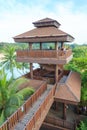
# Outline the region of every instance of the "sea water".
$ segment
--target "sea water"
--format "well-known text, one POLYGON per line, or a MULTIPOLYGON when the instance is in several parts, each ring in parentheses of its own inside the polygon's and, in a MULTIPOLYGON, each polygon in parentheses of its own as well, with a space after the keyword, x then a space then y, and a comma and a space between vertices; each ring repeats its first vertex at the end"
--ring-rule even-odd
MULTIPOLYGON (((15 67, 13 69, 13 78, 16 79, 20 77, 25 74, 29 73, 30 71, 30 69, 23 68, 25 69, 21 70, 23 69, 19 69, 15 67)), ((5 71, 7 75, 7 80, 8 80, 12 77, 12 73, 10 72, 11 71, 6 69, 5 71)), ((39 68, 39 64, 35 63, 33 63, 33 70, 37 68, 39 68)), ((2 69, 4 67, 2 66, 0 69, 2 69)))

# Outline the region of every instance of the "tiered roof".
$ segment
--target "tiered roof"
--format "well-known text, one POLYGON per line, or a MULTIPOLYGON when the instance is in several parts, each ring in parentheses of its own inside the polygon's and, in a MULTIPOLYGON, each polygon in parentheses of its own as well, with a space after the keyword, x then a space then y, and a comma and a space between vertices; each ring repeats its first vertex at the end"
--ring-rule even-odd
POLYGON ((47 18, 34 22, 33 23, 36 28, 35 28, 31 30, 21 34, 14 37, 14 40, 17 42, 56 42, 54 41, 63 42, 70 42, 74 40, 74 38, 72 36, 65 32, 59 29, 60 23, 55 20, 48 18, 47 18))

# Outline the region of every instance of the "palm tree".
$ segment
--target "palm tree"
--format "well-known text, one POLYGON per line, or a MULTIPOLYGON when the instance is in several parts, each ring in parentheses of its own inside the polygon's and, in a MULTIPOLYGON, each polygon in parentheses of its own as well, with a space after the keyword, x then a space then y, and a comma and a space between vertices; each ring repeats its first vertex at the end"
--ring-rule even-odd
POLYGON ((14 77, 13 72, 13 68, 18 66, 18 64, 15 59, 16 59, 16 55, 15 50, 16 48, 15 47, 10 45, 6 45, 4 49, 3 50, 4 56, 2 62, 0 63, 6 70, 10 70, 11 74, 12 72, 12 77, 14 77))
MULTIPOLYGON (((2 65, 4 69, 5 67, 6 70, 10 70, 11 74, 12 74, 12 78, 14 78, 14 73, 13 72, 14 68, 17 68, 17 71, 19 69, 23 70, 24 73, 24 68, 29 68, 28 64, 26 63, 20 63, 16 62, 16 51, 15 53, 16 47, 12 45, 6 45, 4 49, 3 50, 4 56, 1 63, 0 62, 1 67, 2 65)), ((20 71, 19 70, 19 72, 20 72, 20 71)))
POLYGON ((24 99, 26 96, 27 94, 28 98, 32 93, 33 95, 34 89, 27 89, 27 91, 23 93, 24 90, 26 90, 26 88, 23 89, 23 91, 21 90, 22 92, 19 91, 19 86, 24 83, 28 81, 28 82, 30 81, 24 78, 21 78, 16 80, 12 80, 12 78, 8 81, 7 82, 7 77, 4 70, 0 70, 0 125, 4 122, 6 118, 10 116, 13 112, 17 110, 19 106, 21 106, 24 101, 24 99))

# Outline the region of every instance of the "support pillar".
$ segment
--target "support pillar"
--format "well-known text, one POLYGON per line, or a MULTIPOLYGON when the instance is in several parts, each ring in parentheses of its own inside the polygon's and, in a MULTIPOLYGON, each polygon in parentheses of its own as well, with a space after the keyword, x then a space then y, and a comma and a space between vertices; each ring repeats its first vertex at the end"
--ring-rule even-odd
POLYGON ((55 50, 58 50, 58 42, 55 42, 55 50))
POLYGON ((29 50, 32 50, 32 43, 29 43, 29 50))
POLYGON ((55 72, 55 81, 57 84, 58 80, 58 65, 56 65, 55 72))
MULTIPOLYGON (((55 81, 57 84, 58 80, 58 65, 56 65, 55 72, 55 81)), ((56 54, 56 58, 58 58, 58 42, 55 42, 55 46, 56 54)))
POLYGON ((40 50, 42 50, 42 43, 40 41, 40 50))
POLYGON ((61 48, 64 48, 64 42, 61 42, 61 48))
POLYGON ((33 67, 31 62, 30 65, 30 78, 33 79, 33 67))
POLYGON ((66 110, 67 108, 65 102, 63 105, 63 117, 65 121, 66 119, 66 110))
MULTIPOLYGON (((33 79, 33 65, 34 64, 30 63, 30 78, 33 79)), ((29 51, 33 50, 32 49, 32 43, 29 43, 29 51)))
POLYGON ((55 46, 56 54, 56 58, 58 58, 58 42, 55 42, 55 46))

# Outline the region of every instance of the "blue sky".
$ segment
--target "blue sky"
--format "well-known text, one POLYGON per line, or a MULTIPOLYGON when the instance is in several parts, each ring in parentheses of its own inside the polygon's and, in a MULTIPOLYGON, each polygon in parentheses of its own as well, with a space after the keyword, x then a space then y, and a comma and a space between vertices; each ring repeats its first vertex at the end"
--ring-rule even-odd
POLYGON ((55 19, 59 22, 61 23, 61 25, 60 29, 70 34, 75 37, 75 41, 74 42, 79 44, 83 43, 87 43, 87 4, 87 0, 4 0, 0 0, 0 42, 13 42, 12 36, 13 37, 18 34, 22 33, 29 30, 33 28, 32 22, 47 17, 55 19))

